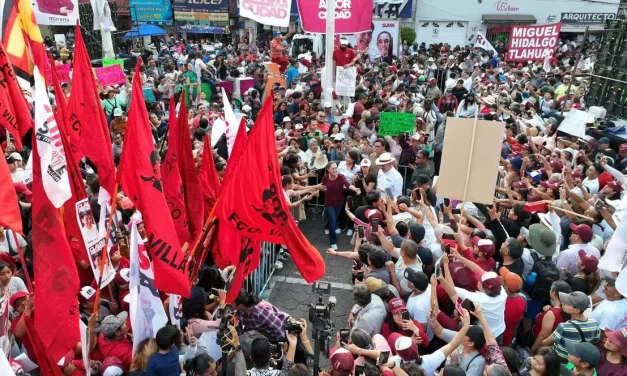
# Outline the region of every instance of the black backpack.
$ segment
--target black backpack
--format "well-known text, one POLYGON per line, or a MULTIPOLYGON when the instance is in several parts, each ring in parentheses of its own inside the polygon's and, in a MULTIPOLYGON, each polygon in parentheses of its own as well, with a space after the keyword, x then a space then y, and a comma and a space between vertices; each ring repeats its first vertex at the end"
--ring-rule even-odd
POLYGON ((534 260, 534 265, 531 273, 536 273, 536 278, 535 283, 528 291, 530 299, 544 302, 550 300, 550 293, 553 282, 558 281, 560 276, 559 270, 554 262, 550 259, 543 259, 533 250, 530 251, 531 255, 534 260))

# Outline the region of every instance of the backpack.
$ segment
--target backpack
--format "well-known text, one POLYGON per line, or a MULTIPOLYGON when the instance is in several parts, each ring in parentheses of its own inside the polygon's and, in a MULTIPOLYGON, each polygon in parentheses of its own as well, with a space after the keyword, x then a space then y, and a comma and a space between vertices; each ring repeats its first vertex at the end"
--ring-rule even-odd
POLYGON ((528 291, 530 299, 544 302, 550 300, 550 292, 552 284, 560 278, 559 270, 556 265, 552 260, 541 259, 539 255, 534 251, 532 251, 531 255, 534 260, 534 265, 532 269, 532 273, 536 272, 536 280, 534 285, 528 291))

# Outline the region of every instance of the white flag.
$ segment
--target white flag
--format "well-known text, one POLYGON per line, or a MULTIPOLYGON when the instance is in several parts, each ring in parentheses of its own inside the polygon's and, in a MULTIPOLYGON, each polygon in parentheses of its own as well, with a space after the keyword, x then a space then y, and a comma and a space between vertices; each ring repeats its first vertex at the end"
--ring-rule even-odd
POLYGON ((130 293, 130 310, 131 323, 133 330, 133 349, 135 349, 139 343, 148 338, 154 338, 158 330, 167 324, 168 318, 159 295, 159 293, 154 284, 154 275, 151 262, 143 242, 137 230, 137 222, 133 222, 130 240, 130 279, 129 283, 130 293))
POLYGON ((169 294, 170 299, 169 302, 169 310, 170 322, 174 325, 180 328, 180 320, 182 317, 182 301, 180 295, 173 294, 169 294))
POLYGON ((71 196, 71 192, 67 167, 67 162, 61 138, 62 136, 54 118, 54 114, 52 110, 43 78, 35 65, 34 71, 35 83, 34 91, 35 111, 35 132, 37 143, 37 148, 41 163, 41 170, 43 185, 46 194, 53 205, 57 208, 61 207, 71 196))
POLYGON ((233 148, 238 131, 240 123, 237 119, 235 115, 231 105, 228 100, 224 88, 222 88, 222 94, 224 111, 224 115, 226 126, 226 138, 229 157, 233 148))
POLYGON ((543 70, 548 73, 549 72, 551 71, 550 59, 550 55, 547 51, 544 56, 543 66, 543 70))
POLYGON ((498 55, 497 51, 495 49, 492 45, 481 32, 477 33, 476 41, 474 45, 474 48, 479 48, 483 49, 487 51, 492 51, 497 55, 498 55))

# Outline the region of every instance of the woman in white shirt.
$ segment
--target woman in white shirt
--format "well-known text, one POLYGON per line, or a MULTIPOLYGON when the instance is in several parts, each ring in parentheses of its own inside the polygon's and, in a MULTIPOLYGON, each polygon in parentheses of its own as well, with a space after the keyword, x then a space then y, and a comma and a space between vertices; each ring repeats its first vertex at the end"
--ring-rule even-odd
POLYGON ((360 168, 358 164, 360 161, 360 154, 355 150, 350 150, 346 156, 345 155, 345 160, 340 162, 338 166, 338 173, 344 175, 350 184, 353 184, 354 179, 355 175, 359 173, 360 168))
POLYGON ((14 272, 13 267, 7 263, 0 262, 0 286, 2 287, 0 290, 0 297, 4 297, 4 291, 8 290, 8 300, 15 292, 22 291, 28 293, 26 286, 22 280, 18 277, 13 276, 14 272))

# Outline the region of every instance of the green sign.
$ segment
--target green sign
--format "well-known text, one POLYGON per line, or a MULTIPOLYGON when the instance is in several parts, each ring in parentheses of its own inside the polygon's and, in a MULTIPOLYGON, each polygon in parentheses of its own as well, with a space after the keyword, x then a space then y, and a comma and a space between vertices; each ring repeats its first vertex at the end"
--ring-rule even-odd
POLYGON ((412 135, 415 131, 415 116, 411 113, 385 112, 380 112, 380 122, 378 134, 380 136, 390 136, 395 137, 402 133, 408 132, 412 135))
POLYGON ((102 63, 103 67, 105 67, 113 65, 118 64, 121 66, 122 70, 124 70, 124 59, 117 59, 103 58, 102 63))

